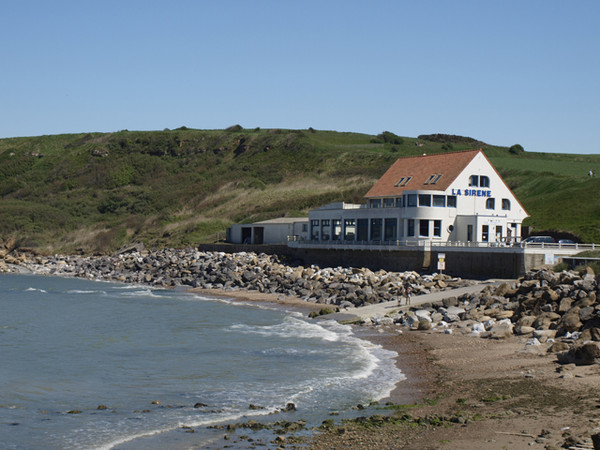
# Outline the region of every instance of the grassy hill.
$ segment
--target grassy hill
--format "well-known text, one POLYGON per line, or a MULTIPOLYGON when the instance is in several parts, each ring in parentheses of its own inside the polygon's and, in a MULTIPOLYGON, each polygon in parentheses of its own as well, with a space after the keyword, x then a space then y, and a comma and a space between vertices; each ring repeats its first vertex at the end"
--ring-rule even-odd
POLYGON ((223 238, 226 227, 235 222, 251 222, 274 217, 306 215, 309 209, 333 201, 361 202, 364 194, 397 157, 408 155, 461 150, 483 147, 488 156, 531 215, 526 224, 538 231, 551 230, 570 233, 585 241, 600 242, 600 180, 586 175, 591 168, 600 174, 600 155, 566 155, 517 152, 465 138, 435 135, 416 138, 399 137, 387 132, 377 136, 314 130, 245 129, 235 126, 225 130, 198 130, 184 128, 151 132, 122 131, 114 133, 93 133, 0 139, 0 240, 46 252, 109 252, 129 242, 140 241, 151 247, 166 246, 178 247, 223 238))

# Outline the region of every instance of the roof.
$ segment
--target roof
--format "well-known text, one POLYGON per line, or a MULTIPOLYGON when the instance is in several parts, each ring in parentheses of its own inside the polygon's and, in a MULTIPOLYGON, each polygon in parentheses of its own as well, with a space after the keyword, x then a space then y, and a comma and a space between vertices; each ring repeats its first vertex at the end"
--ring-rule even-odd
POLYGON ((407 157, 400 158, 394 163, 365 195, 366 198, 374 197, 400 196, 404 190, 428 190, 445 191, 477 154, 482 153, 481 149, 476 150, 407 157))
POLYGON ((253 225, 277 224, 291 224, 299 222, 308 222, 308 217, 279 217, 281 218, 276 218, 262 221, 253 223, 253 225))

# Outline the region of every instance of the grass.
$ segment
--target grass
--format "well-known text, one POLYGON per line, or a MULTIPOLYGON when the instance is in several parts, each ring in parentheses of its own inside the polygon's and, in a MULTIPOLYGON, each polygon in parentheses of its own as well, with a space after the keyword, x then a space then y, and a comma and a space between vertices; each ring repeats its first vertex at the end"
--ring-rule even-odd
MULTIPOLYGON (((372 142, 375 135, 308 130, 254 129, 231 127, 227 130, 198 130, 186 128, 151 132, 127 131, 0 139, 0 241, 16 238, 41 251, 111 251, 126 242, 141 241, 148 246, 184 246, 223 239, 227 226, 239 222, 247 223, 282 216, 306 216, 310 209, 335 201, 362 202, 362 196, 398 157, 442 152, 442 143, 425 141, 403 136, 398 144, 372 142)), ((561 155, 537 153, 511 154, 505 147, 485 146, 484 150, 531 216, 525 223, 536 232, 550 231, 563 232, 586 242, 600 242, 600 197, 592 195, 600 190, 600 179, 586 176, 590 168, 600 174, 600 157, 595 155, 561 155)), ((472 143, 453 142, 454 151, 474 148, 472 143)))

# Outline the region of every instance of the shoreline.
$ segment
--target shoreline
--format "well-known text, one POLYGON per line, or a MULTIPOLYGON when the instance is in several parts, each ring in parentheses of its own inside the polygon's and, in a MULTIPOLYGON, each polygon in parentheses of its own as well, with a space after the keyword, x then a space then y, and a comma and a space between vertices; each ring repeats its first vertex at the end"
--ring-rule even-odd
MULTIPOLYGON (((372 413, 361 421, 349 421, 317 430, 305 430, 311 437, 290 435, 285 445, 289 448, 295 442, 314 448, 335 448, 342 443, 348 449, 358 442, 361 448, 542 448, 549 449, 591 446, 591 435, 600 434, 600 399, 594 394, 600 387, 600 357, 595 355, 590 362, 574 359, 558 362, 555 345, 570 348, 568 356, 578 356, 574 350, 587 346, 594 351, 600 336, 600 304, 596 300, 600 279, 588 268, 586 273, 563 272, 559 274, 541 271, 529 274, 513 286, 507 283, 479 294, 461 297, 462 313, 451 290, 440 292, 438 302, 424 304, 419 316, 412 311, 401 317, 369 317, 364 326, 352 325, 355 334, 398 354, 395 362, 407 379, 397 383, 389 398, 397 409, 385 421, 372 413), (554 341, 558 328, 568 323, 576 337, 554 341), (492 325, 476 336, 469 332, 485 320, 492 325), (451 328, 444 328, 444 318, 451 322, 451 328)), ((232 289, 183 286, 188 293, 260 305, 306 314, 337 305, 301 299, 296 295, 280 293, 266 293, 244 287, 232 289)), ((135 278, 131 275, 97 281, 149 284, 159 288, 170 287, 156 283, 160 278, 139 272, 135 278)), ((305 282, 330 269, 316 271, 302 268, 305 282)), ((69 276, 69 273, 50 271, 39 275, 69 276)), ((383 303, 391 296, 389 292, 378 300, 383 303)), ((255 277, 247 271, 246 278, 255 277)))
MULTIPOLYGON (((397 354, 395 358, 395 365, 403 374, 405 378, 398 381, 389 396, 381 400, 382 402, 389 401, 396 403, 414 403, 429 395, 430 390, 427 383, 431 378, 423 363, 417 359, 422 344, 408 333, 398 334, 397 329, 384 327, 377 329, 351 325, 356 336, 397 354)), ((279 294, 270 294, 253 291, 228 291, 220 289, 214 289, 192 288, 185 291, 195 294, 218 298, 226 298, 235 302, 264 304, 289 312, 299 312, 306 316, 311 312, 318 312, 324 305, 307 302, 296 297, 283 296, 279 294)), ((322 316, 315 320, 328 320, 326 316, 322 316)))
MULTIPOLYGON (((600 387, 600 365, 559 365, 555 354, 546 352, 551 343, 528 347, 526 336, 512 336, 502 339, 486 339, 464 333, 447 334, 432 330, 414 330, 401 326, 366 326, 352 325, 355 335, 398 354, 394 362, 406 378, 398 382, 389 397, 381 400, 380 405, 390 402, 399 409, 390 415, 393 420, 370 427, 359 421, 344 421, 326 429, 312 430, 311 436, 288 436, 287 448, 335 449, 339 448, 480 449, 555 449, 572 446, 591 446, 591 435, 600 431, 600 400, 595 394, 600 387)), ((226 297, 234 301, 264 303, 291 311, 306 313, 322 307, 299 299, 283 298, 277 295, 242 291, 218 291, 203 289, 191 291, 203 295, 226 297)), ((378 415, 368 411, 367 422, 378 415)))

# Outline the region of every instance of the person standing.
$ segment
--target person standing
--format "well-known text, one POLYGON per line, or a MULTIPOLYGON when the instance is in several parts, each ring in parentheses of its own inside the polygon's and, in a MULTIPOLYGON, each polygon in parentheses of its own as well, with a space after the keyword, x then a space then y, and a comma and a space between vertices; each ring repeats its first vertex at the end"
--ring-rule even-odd
POLYGON ((405 293, 406 301, 406 305, 410 305, 411 299, 411 294, 412 292, 411 285, 408 283, 407 282, 404 289, 405 293))

